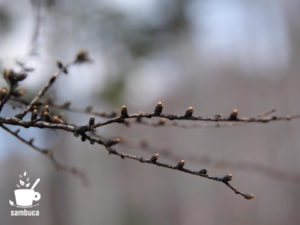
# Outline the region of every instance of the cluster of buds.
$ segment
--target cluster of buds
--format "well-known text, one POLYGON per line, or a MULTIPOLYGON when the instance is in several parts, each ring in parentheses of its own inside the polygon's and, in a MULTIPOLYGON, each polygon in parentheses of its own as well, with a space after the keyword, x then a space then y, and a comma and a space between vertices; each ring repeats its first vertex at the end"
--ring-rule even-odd
POLYGON ((3 70, 3 76, 6 81, 12 86, 14 86, 19 82, 24 80, 27 76, 27 74, 23 73, 17 73, 12 70, 5 70, 7 69, 3 70))
POLYGON ((37 120, 39 116, 41 120, 52 123, 59 123, 59 124, 63 123, 63 121, 60 116, 55 115, 51 115, 50 113, 50 109, 49 105, 45 105, 44 107, 39 107, 41 106, 34 105, 32 110, 31 113, 31 121, 33 121, 37 120))

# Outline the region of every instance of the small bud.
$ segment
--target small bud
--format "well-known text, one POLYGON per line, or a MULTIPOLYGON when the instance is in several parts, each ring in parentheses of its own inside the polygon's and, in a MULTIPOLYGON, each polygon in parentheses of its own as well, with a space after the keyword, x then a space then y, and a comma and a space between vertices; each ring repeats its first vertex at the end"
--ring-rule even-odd
POLYGON ((91 61, 88 56, 88 53, 84 50, 80 50, 77 54, 75 61, 75 63, 82 63, 91 61))
POLYGON ((12 83, 14 79, 12 78, 15 76, 15 72, 14 74, 13 70, 8 70, 4 69, 3 72, 3 76, 6 81, 11 84, 12 83))
POLYGON ((33 121, 37 119, 38 114, 38 110, 36 109, 34 109, 31 114, 31 121, 33 121))
POLYGON ((45 111, 49 112, 49 105, 45 105, 44 108, 45 111))
POLYGON ((1 100, 6 96, 7 92, 7 90, 3 88, 1 89, 0 90, 0 100, 1 100))
POLYGON ((51 85, 56 79, 58 75, 59 74, 53 74, 49 82, 50 82, 51 85))
POLYGON ((233 109, 232 112, 229 117, 229 120, 237 120, 238 116, 238 110, 237 109, 233 109))
POLYGON ((68 71, 66 67, 63 68, 63 73, 68 74, 68 71))
POLYGON ((180 170, 183 169, 185 162, 185 160, 181 160, 177 165, 176 168, 180 170))
POLYGON ((126 105, 123 105, 121 109, 121 117, 124 118, 128 118, 129 117, 126 105))
POLYGON ((4 88, 1 88, 0 90, 0 94, 6 94, 7 92, 8 91, 4 88))
POLYGON ((254 198, 255 196, 252 194, 245 194, 243 195, 246 199, 250 199, 249 200, 254 198))
POLYGON ((19 127, 18 129, 13 132, 16 134, 18 134, 20 131, 19 127))
POLYGON ((99 114, 101 117, 106 117, 106 112, 104 111, 100 111, 99 114))
POLYGON ((22 89, 18 89, 20 90, 13 91, 12 94, 14 97, 22 97, 20 96, 24 95, 25 91, 22 89))
POLYGON ((159 158, 159 154, 157 152, 155 155, 151 157, 150 161, 155 163, 158 159, 159 158))
POLYGON ((165 125, 166 121, 166 119, 165 118, 161 118, 159 122, 158 121, 158 125, 165 125))
POLYGON ((159 101, 156 106, 154 111, 154 115, 158 116, 162 113, 163 107, 163 105, 161 101, 159 101))
POLYGON ((191 118, 192 117, 193 111, 194 111, 192 106, 190 106, 186 111, 184 117, 187 118, 191 118))
POLYGON ((14 86, 17 82, 24 80, 27 76, 28 75, 24 73, 18 74, 16 73, 12 70, 3 70, 3 76, 5 79, 9 84, 14 86))
POLYGON ((32 138, 27 142, 31 145, 32 145, 34 141, 34 138, 32 138))
POLYGON ((27 74, 23 73, 22 74, 18 74, 16 77, 16 82, 23 81, 27 76, 27 74))
POLYGON ((232 174, 227 174, 227 175, 223 177, 223 181, 226 182, 228 182, 232 180, 232 174))
POLYGON ((118 113, 118 109, 115 109, 112 113, 111 111, 110 117, 112 118, 117 117, 118 113))
POLYGON ((106 145, 110 147, 119 143, 120 143, 121 139, 120 141, 120 138, 116 138, 115 140, 108 140, 106 144, 106 145))
POLYGON ((52 122, 52 118, 50 116, 48 111, 44 111, 42 115, 42 119, 47 122, 52 122))
POLYGON ((92 114, 89 120, 89 126, 93 126, 95 122, 95 116, 93 115, 92 114))
POLYGON ((61 61, 59 59, 58 61, 57 59, 56 64, 59 69, 63 69, 64 66, 63 65, 61 61))
POLYGON ((52 117, 52 121, 55 123, 57 123, 62 124, 63 122, 64 121, 60 119, 59 116, 55 115, 52 117))
POLYGON ((206 169, 202 169, 198 172, 202 175, 206 175, 207 174, 207 170, 206 169))

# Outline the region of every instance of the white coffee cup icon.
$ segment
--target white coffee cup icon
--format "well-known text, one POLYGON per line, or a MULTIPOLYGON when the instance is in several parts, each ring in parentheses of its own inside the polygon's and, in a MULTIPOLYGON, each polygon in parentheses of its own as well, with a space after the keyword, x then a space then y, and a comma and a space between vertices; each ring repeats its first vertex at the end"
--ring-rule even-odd
POLYGON ((30 189, 18 189, 14 191, 15 195, 16 203, 18 206, 32 206, 33 201, 37 201, 40 200, 41 196, 39 192, 34 191, 34 189, 39 182, 41 180, 38 178, 35 182, 30 189))
POLYGON ((40 200, 41 196, 40 193, 35 191, 31 189, 18 189, 14 191, 15 194, 16 204, 20 206, 31 206, 33 205, 33 201, 37 201, 40 200))

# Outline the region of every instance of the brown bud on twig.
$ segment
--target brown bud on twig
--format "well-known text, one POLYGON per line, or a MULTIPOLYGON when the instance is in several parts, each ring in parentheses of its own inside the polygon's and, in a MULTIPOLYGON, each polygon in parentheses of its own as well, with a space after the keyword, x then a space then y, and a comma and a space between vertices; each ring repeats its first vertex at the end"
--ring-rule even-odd
POLYGON ((58 75, 59 74, 53 74, 49 82, 49 84, 52 84, 56 79, 58 75))
POLYGON ((0 100, 1 100, 6 96, 7 92, 7 90, 3 88, 1 89, 0 90, 0 100))
POLYGON ((206 175, 207 173, 207 169, 202 169, 198 172, 202 175, 206 175))
POLYGON ((20 90, 13 91, 12 94, 14 97, 22 97, 20 96, 24 95, 25 91, 22 89, 18 89, 20 90))
POLYGON ((227 175, 223 177, 223 181, 226 182, 228 182, 232 180, 232 176, 234 176, 230 173, 231 174, 227 174, 227 175))
POLYGON ((3 76, 8 83, 13 86, 15 86, 17 82, 24 80, 27 76, 28 75, 24 73, 18 74, 16 73, 12 70, 3 70, 3 76))
POLYGON ((128 118, 129 117, 127 109, 127 106, 125 105, 123 105, 121 109, 121 118, 128 118))
POLYGON ((32 145, 34 141, 34 138, 32 138, 27 142, 31 145, 32 145))
POLYGON ((106 145, 110 147, 117 144, 121 141, 120 138, 116 138, 115 140, 108 140, 106 144, 106 145))
POLYGON ((232 112, 229 117, 229 120, 237 120, 238 116, 238 110, 237 109, 233 109, 232 112))
POLYGON ((159 101, 156 106, 154 111, 154 115, 158 116, 162 113, 163 107, 163 105, 161 101, 159 101))
POLYGON ((255 196, 252 194, 245 194, 243 195, 246 199, 250 199, 249 200, 254 198, 255 196))
POLYGON ((100 111, 99 114, 101 117, 106 117, 106 112, 104 111, 100 111))
POLYGON ((16 82, 23 81, 27 76, 27 74, 23 73, 22 74, 18 74, 16 77, 16 82))
POLYGON ((59 59, 58 61, 57 59, 56 64, 59 69, 63 69, 64 66, 63 65, 61 61, 59 59))
POLYGON ((58 117, 60 116, 54 115, 52 118, 52 122, 55 123, 57 123, 62 124, 63 122, 63 120, 58 117))
POLYGON ((158 123, 158 125, 162 125, 161 126, 165 125, 166 121, 166 119, 165 118, 161 118, 158 123))
POLYGON ((57 60, 56 63, 59 69, 65 73, 66 75, 68 72, 66 67, 64 67, 63 63, 59 60, 57 60))
POLYGON ((76 63, 80 63, 89 62, 91 61, 89 57, 88 58, 88 53, 84 50, 80 50, 77 54, 76 58, 74 62, 76 63))
POLYGON ((194 111, 192 106, 190 106, 186 111, 184 117, 187 118, 191 118, 193 114, 193 110, 194 111))
POLYGON ((47 122, 52 122, 52 118, 50 116, 48 111, 44 111, 42 114, 42 119, 47 122))
POLYGON ((49 108, 50 110, 49 105, 45 105, 44 107, 44 111, 49 112, 49 108))
POLYGON ((185 162, 185 160, 181 160, 177 165, 176 168, 180 170, 183 169, 185 162))
POLYGON ((34 109, 31 114, 31 121, 33 121, 37 119, 38 114, 38 110, 36 109, 34 109))
POLYGON ((19 127, 18 129, 13 132, 16 134, 18 134, 20 131, 19 127))
POLYGON ((93 126, 95 123, 95 116, 93 115, 92 114, 89 120, 89 126, 93 126))
POLYGON ((151 157, 150 161, 154 163, 158 160, 159 156, 159 155, 157 152, 155 155, 151 157))

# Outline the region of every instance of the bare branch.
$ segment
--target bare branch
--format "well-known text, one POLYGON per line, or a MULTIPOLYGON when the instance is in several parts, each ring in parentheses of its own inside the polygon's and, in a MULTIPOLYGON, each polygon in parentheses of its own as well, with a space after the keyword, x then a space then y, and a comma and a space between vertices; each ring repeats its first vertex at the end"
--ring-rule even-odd
MULTIPOLYGON (((123 105, 119 112, 113 111, 112 113, 98 112, 94 112, 92 106, 85 109, 78 109, 70 107, 70 101, 59 105, 51 98, 42 98, 54 83, 58 76, 62 73, 68 74, 68 67, 73 64, 77 64, 91 61, 86 51, 80 50, 72 63, 65 65, 59 60, 56 63, 59 70, 56 74, 52 75, 48 81, 31 101, 27 101, 21 98, 24 91, 19 90, 15 90, 18 83, 26 78, 26 74, 15 73, 12 71, 5 71, 4 76, 10 88, 7 94, 6 89, 0 89, 0 111, 6 103, 10 102, 13 107, 17 107, 22 110, 19 114, 13 117, 0 117, 0 127, 33 149, 48 157, 54 165, 56 169, 72 173, 83 178, 84 174, 75 168, 67 166, 58 162, 54 157, 52 151, 48 149, 42 149, 33 144, 34 139, 26 140, 19 135, 18 131, 14 132, 5 125, 10 125, 28 128, 44 128, 72 133, 83 141, 87 141, 91 144, 98 144, 103 147, 109 154, 118 156, 123 159, 130 159, 142 163, 165 168, 197 176, 225 184, 229 188, 235 193, 242 196, 247 199, 253 199, 254 195, 242 192, 233 186, 231 182, 233 175, 229 174, 222 177, 213 176, 208 174, 207 169, 203 169, 194 170, 186 168, 186 159, 191 160, 188 156, 183 157, 174 154, 152 149, 152 156, 146 158, 117 150, 117 145, 121 142, 120 138, 116 138, 108 139, 96 134, 98 128, 107 126, 111 124, 122 124, 129 125, 131 122, 154 127, 167 126, 186 128, 231 127, 243 124, 254 123, 265 123, 279 121, 288 121, 300 118, 300 114, 289 116, 270 116, 276 111, 274 110, 252 117, 239 117, 237 109, 233 109, 231 113, 227 116, 223 116, 219 114, 210 117, 202 116, 194 116, 194 107, 189 107, 180 115, 163 113, 164 106, 162 102, 158 102, 152 113, 129 113, 127 106, 123 105), (57 115, 57 110, 66 110, 66 111, 92 114, 85 125, 80 125, 67 122, 59 115, 57 115), (168 164, 159 160, 159 153, 177 161, 173 164, 168 164), (30 120, 22 119, 29 113, 31 113, 30 120), (194 122, 192 124, 181 124, 182 121, 194 122), (102 119, 96 123, 96 116, 102 119)), ((276 171, 269 168, 263 168, 268 174, 279 175, 281 171, 276 171)), ((234 168, 240 166, 233 163, 227 163, 226 166, 234 168)), ((205 164, 202 160, 202 158, 198 158, 198 162, 205 164)), ((249 165, 243 168, 250 169, 253 165, 249 165)), ((143 149, 150 150, 144 146, 139 146, 143 149)), ((217 163, 220 161, 213 161, 217 163)))

